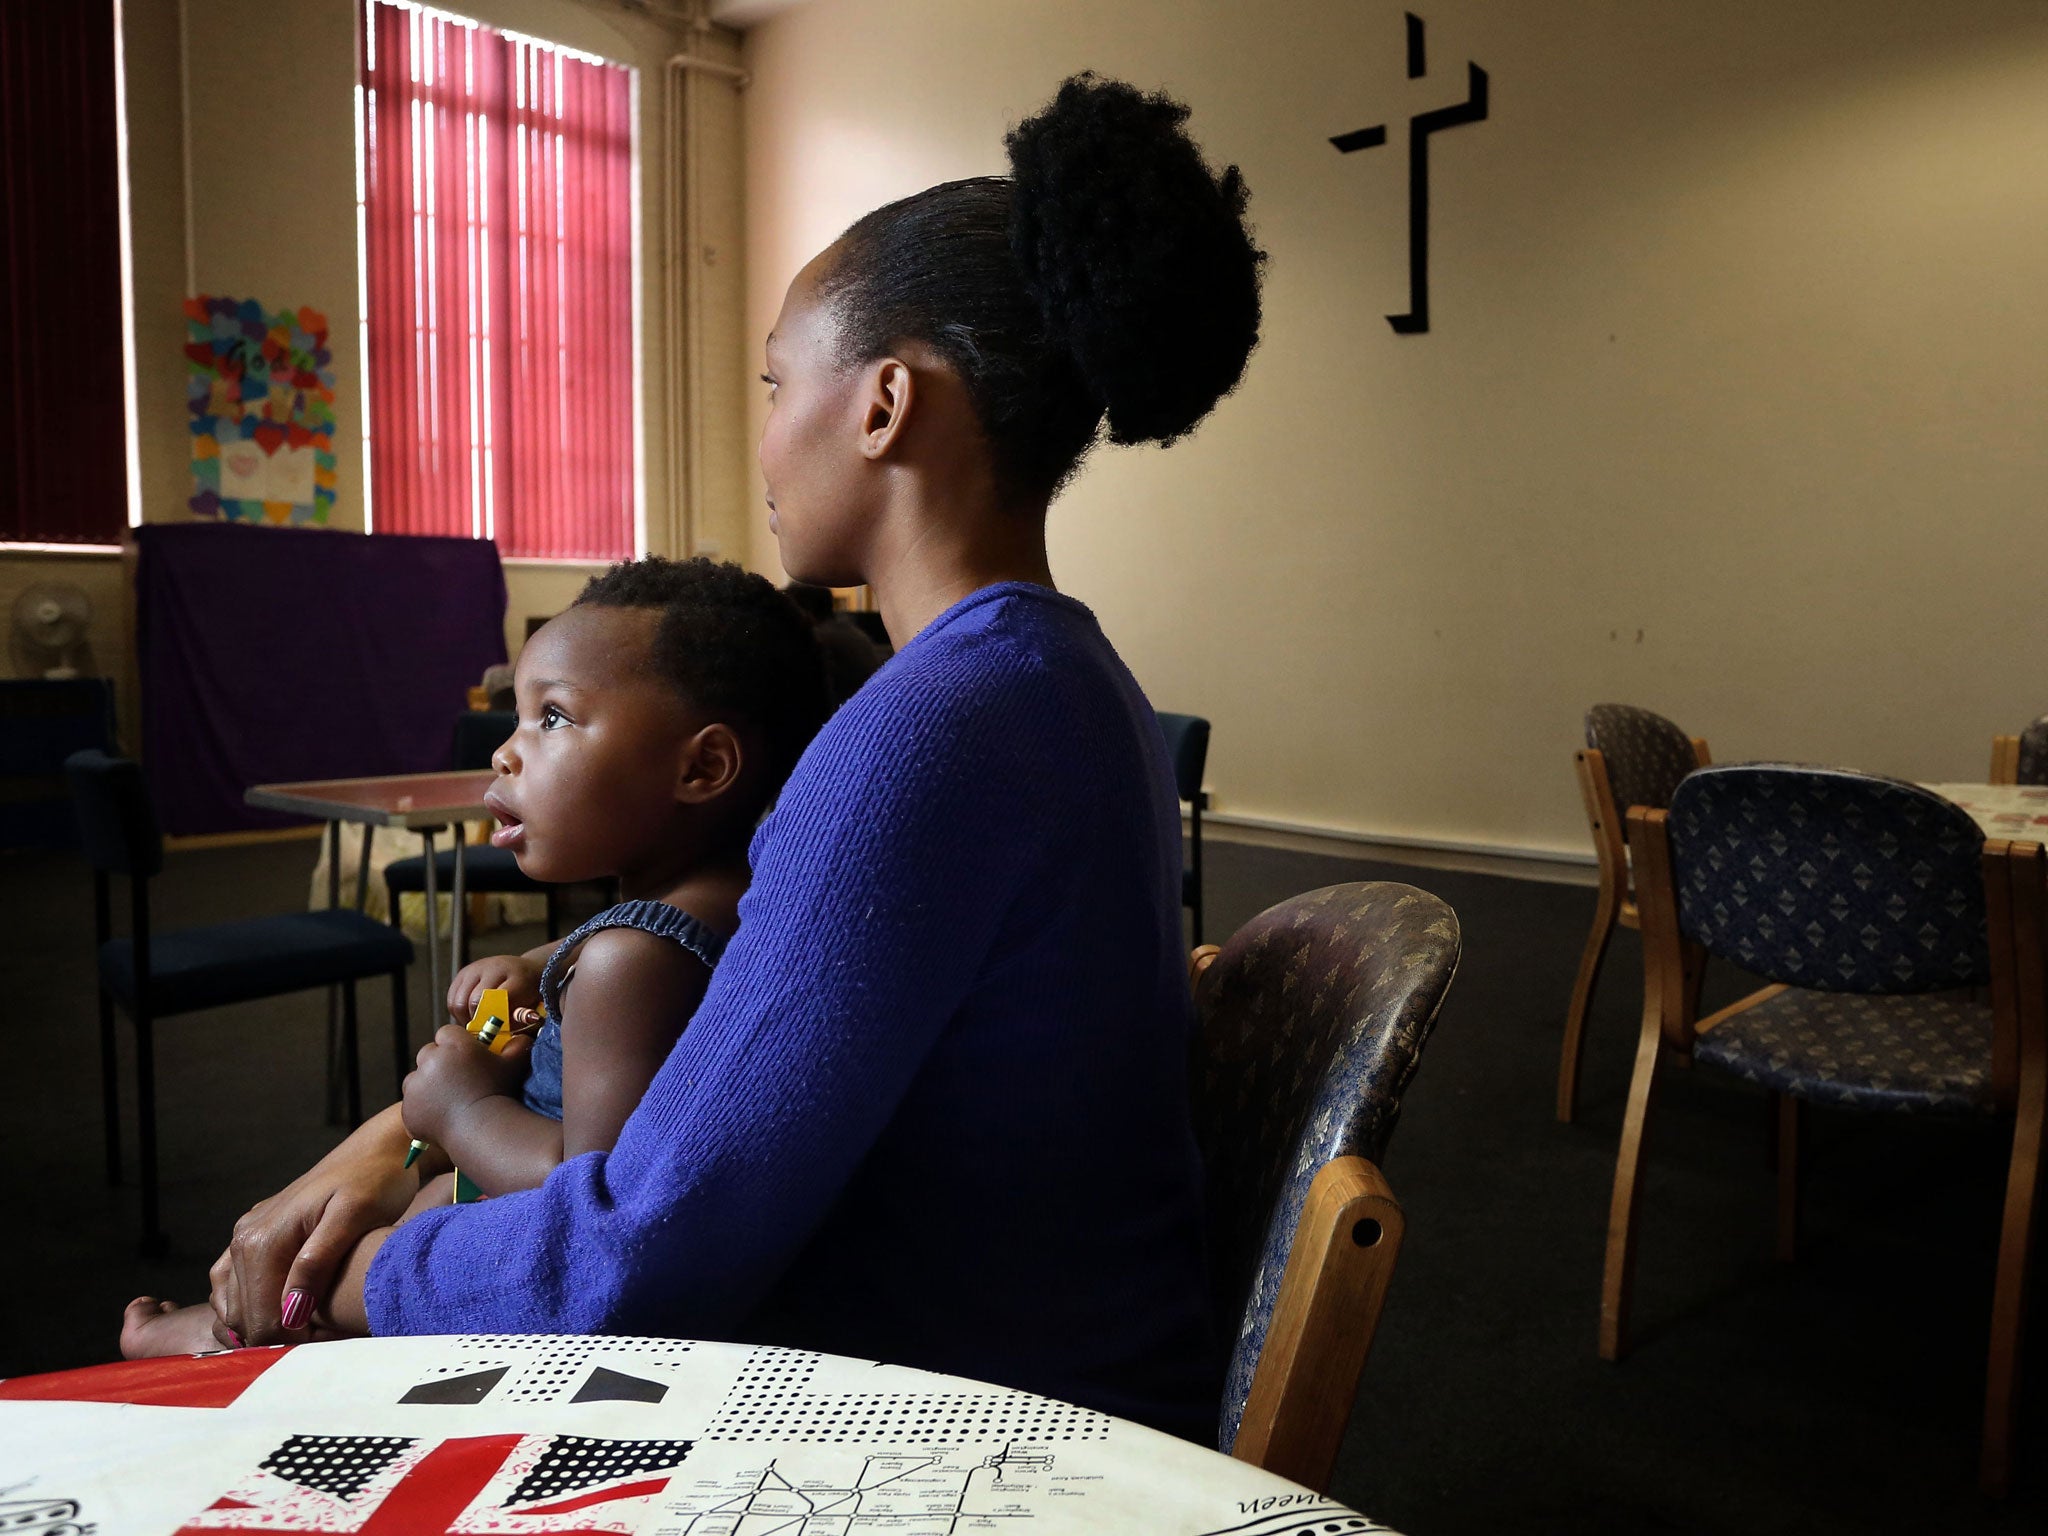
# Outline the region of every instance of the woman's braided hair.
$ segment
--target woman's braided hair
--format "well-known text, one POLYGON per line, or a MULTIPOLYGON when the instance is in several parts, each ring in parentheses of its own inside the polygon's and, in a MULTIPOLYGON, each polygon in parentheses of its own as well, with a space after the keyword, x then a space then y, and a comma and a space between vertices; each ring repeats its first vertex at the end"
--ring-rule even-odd
POLYGON ((934 347, 963 378, 991 447, 1000 482, 1018 496, 1047 501, 1075 469, 1106 419, 1112 443, 1173 442, 1237 385, 1259 332, 1262 262, 1245 220, 1246 189, 1235 165, 1213 173, 1185 131, 1186 105, 1085 73, 1065 81, 1051 104, 1007 135, 1012 175, 944 183, 867 214, 846 231, 819 288, 839 321, 843 362, 867 363, 908 339, 934 347))

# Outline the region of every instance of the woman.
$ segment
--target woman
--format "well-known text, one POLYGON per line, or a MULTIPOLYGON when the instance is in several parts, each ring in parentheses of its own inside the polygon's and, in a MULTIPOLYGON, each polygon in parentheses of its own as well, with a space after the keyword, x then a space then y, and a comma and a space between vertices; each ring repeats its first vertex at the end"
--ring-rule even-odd
POLYGON ((1206 1439, 1214 1422, 1218 1353, 1203 1274, 1201 1180, 1187 1106, 1188 1010, 1180 935, 1180 826, 1170 773, 1151 709, 1084 607, 1054 592, 1044 543, 1047 506, 1105 425, 1112 442, 1173 441, 1236 384, 1257 334, 1259 264, 1235 167, 1215 176, 1183 132, 1184 106, 1084 74, 1007 138, 1013 176, 947 183, 867 215, 794 279, 766 348, 771 409, 759 452, 783 563, 799 581, 872 587, 899 653, 821 732, 756 836, 740 927, 698 1011, 610 1153, 571 1159, 536 1190, 419 1217, 385 1238, 356 1243, 411 1193, 395 1176, 404 1131, 378 1120, 245 1220, 216 1270, 216 1309, 251 1342, 303 1336, 278 1325, 281 1295, 301 1289, 378 1333, 593 1331, 736 1337, 891 1360, 1032 1389, 1206 1439))

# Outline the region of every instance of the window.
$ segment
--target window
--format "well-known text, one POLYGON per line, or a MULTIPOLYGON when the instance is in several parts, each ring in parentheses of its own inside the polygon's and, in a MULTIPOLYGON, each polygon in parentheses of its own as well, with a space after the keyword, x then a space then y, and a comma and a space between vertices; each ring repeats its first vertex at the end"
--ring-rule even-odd
POLYGON ((370 512, 377 531, 493 538, 507 557, 603 560, 630 558, 636 549, 637 471, 633 169, 634 71, 416 5, 367 0, 362 40, 362 227, 370 512))
POLYGON ((0 542, 70 549, 117 546, 132 520, 133 465, 129 327, 118 7, 110 0, 95 3, 0 5, 0 251, 0 397, 9 403, 0 413, 0 542))

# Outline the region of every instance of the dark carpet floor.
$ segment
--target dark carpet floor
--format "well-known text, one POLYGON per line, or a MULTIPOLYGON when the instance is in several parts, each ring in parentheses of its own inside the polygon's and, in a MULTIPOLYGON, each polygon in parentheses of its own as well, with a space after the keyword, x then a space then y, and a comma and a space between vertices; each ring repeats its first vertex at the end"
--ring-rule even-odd
MULTIPOLYGON (((1710 1073, 1675 1074, 1653 1137, 1636 1305, 1638 1350, 1619 1367, 1597 1360, 1594 1344, 1605 1215, 1640 994, 1634 935, 1619 935, 1592 1022, 1579 1123, 1560 1127, 1551 1112, 1559 1023, 1593 899, 1591 890, 1214 843, 1208 860, 1211 937, 1285 896, 1343 879, 1406 879, 1449 900, 1463 922, 1466 958, 1410 1096, 1386 1169, 1408 1212, 1408 1239, 1332 1492, 1413 1536, 1497 1533, 2043 1532, 2048 1515, 2048 1324, 2035 1327, 2015 1495, 1994 1506, 1973 1491, 1984 1352, 2005 1145, 1996 1127, 1813 1115, 1804 1254, 1797 1266, 1774 1264, 1765 1099, 1710 1073)), ((165 1219, 175 1250, 158 1264, 135 1259, 136 1191, 102 1178, 88 878, 75 859, 0 854, 0 1233, 0 1376, 109 1359, 122 1304, 144 1290, 195 1301, 234 1217, 339 1138, 323 1120, 324 1012, 311 994, 166 1023, 158 1036, 165 1219)), ((175 853, 156 891, 160 927, 281 909, 306 899, 310 844, 175 853)), ((364 1081, 373 1107, 392 1092, 387 989, 377 983, 363 1001, 364 1081)), ((429 1018, 423 967, 414 967, 414 1026, 429 1018)), ((1708 1000, 1735 995, 1738 977, 1711 974, 1708 1000)), ((523 929, 483 941, 510 948, 540 941, 523 929)))

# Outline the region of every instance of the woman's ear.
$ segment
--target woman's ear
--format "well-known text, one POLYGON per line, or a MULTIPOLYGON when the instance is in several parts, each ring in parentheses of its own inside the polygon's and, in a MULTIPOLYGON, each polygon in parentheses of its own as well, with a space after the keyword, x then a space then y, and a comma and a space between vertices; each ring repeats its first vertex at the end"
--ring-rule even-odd
POLYGON ((675 797, 679 803, 701 805, 714 800, 732 788, 745 768, 745 752, 739 736, 727 724, 716 722, 705 726, 685 740, 677 771, 675 797))
POLYGON ((914 372, 905 362, 892 356, 884 358, 867 373, 860 420, 860 450, 868 460, 885 459, 902 437, 915 403, 914 372))

